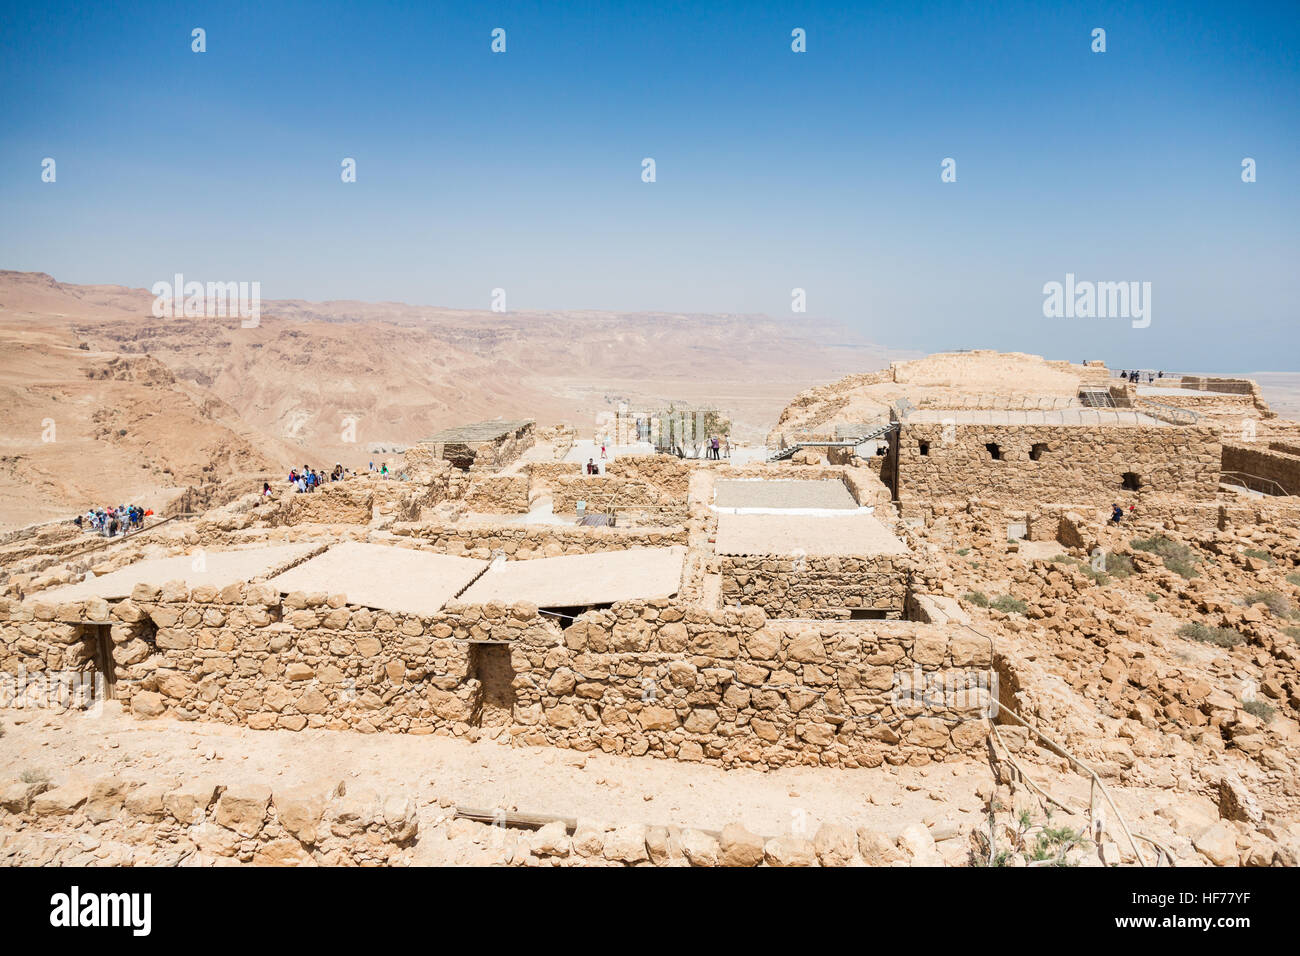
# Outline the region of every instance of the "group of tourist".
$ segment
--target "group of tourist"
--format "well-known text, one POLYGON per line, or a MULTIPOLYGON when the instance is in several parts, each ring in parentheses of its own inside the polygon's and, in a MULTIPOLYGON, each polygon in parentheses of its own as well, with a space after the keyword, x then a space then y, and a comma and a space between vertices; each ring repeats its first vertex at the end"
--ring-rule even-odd
MULTIPOLYGON (((1125 370, 1120 373, 1122 379, 1131 382, 1135 384, 1140 383, 1142 374, 1138 370, 1129 371, 1125 370)), ((1163 379, 1163 371, 1159 371, 1155 373, 1147 372, 1146 376, 1148 384, 1152 383, 1158 378, 1163 379)))
POLYGON ((718 435, 714 435, 705 442, 706 454, 706 458, 710 460, 720 460, 721 457, 730 457, 730 453, 729 436, 723 435, 720 440, 718 435))
MULTIPOLYGON (((316 471, 314 468, 304 465, 301 471, 295 469, 291 470, 288 476, 288 482, 295 487, 297 493, 312 493, 321 485, 328 482, 340 481, 348 475, 348 471, 340 464, 336 463, 333 470, 328 473, 316 471)), ((269 497, 272 493, 269 483, 264 483, 263 495, 269 497)), ((371 467, 373 471, 373 462, 371 467)))
POLYGON ((83 531, 89 531, 109 538, 132 531, 142 529, 145 517, 153 515, 153 511, 137 505, 120 504, 106 508, 91 508, 83 515, 77 515, 73 520, 74 524, 83 531))

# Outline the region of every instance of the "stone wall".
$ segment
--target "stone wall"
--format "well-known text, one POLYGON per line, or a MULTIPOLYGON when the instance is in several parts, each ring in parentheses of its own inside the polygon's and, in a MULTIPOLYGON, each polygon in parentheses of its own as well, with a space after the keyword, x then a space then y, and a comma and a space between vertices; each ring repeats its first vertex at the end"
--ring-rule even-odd
POLYGON ((609 505, 663 508, 668 515, 684 516, 689 508, 685 497, 674 496, 647 482, 608 475, 592 476, 581 475, 573 477, 559 477, 552 484, 553 511, 557 514, 576 514, 577 501, 586 501, 587 512, 596 512, 609 505))
POLYGON ((178 581, 161 588, 143 584, 115 607, 21 605, 11 608, 3 627, 6 669, 66 655, 69 619, 97 615, 120 621, 150 618, 158 630, 145 658, 118 666, 117 689, 137 716, 219 721, 255 729, 317 728, 463 735, 475 726, 505 726, 514 742, 767 768, 793 764, 876 766, 883 762, 920 764, 977 748, 987 734, 980 693, 955 693, 974 686, 990 668, 991 645, 966 631, 905 622, 769 622, 759 608, 708 610, 660 601, 630 603, 584 614, 565 629, 531 605, 453 605, 430 617, 386 613, 345 604, 342 595, 277 594, 265 584, 187 590, 178 581), (942 680, 949 693, 929 685, 934 680, 942 680))
POLYGON ((1123 426, 1103 427, 1028 425, 952 425, 945 442, 944 424, 905 424, 899 443, 899 497, 908 506, 934 499, 1005 498, 1028 504, 1036 502, 1108 503, 1121 493, 1125 472, 1137 474, 1142 489, 1148 492, 1177 492, 1192 500, 1211 500, 1216 496, 1220 466, 1220 443, 1215 429, 1204 427, 1123 426), (987 444, 996 444, 1001 460, 994 460, 987 444))
POLYGON ((660 493, 660 497, 674 501, 685 501, 688 494, 692 467, 674 455, 656 454, 652 455, 628 455, 610 462, 606 470, 606 476, 621 478, 650 486, 660 493))
POLYGON ((321 486, 317 492, 290 495, 282 508, 279 523, 295 525, 308 523, 323 524, 368 524, 372 518, 375 495, 371 489, 360 484, 345 481, 321 486))
MULTIPOLYGON (((499 439, 471 444, 469 448, 473 455, 472 471, 492 471, 502 468, 517 460, 521 455, 536 443, 536 428, 532 422, 518 430, 518 434, 511 432, 499 439)), ((446 443, 444 454, 450 459, 453 447, 467 447, 457 446, 453 443, 446 443)))
POLYGON ((414 520, 422 509, 465 494, 468 479, 445 462, 436 462, 433 468, 404 471, 404 478, 394 474, 385 478, 376 473, 359 474, 337 482, 325 482, 315 492, 297 493, 281 480, 271 483, 276 497, 269 499, 254 493, 204 515, 198 523, 199 530, 234 530, 256 526, 273 527, 318 524, 367 524, 376 519, 414 520))
POLYGON ((1225 411, 1252 408, 1254 404, 1253 397, 1247 390, 1245 394, 1187 390, 1182 394, 1174 395, 1162 394, 1148 398, 1139 392, 1136 403, 1141 411, 1143 402, 1149 401, 1156 404, 1199 411, 1221 409, 1225 411))
POLYGON ((71 777, 52 787, 49 782, 5 781, 0 786, 0 831, 38 827, 48 850, 68 849, 57 861, 61 865, 98 865, 116 863, 86 851, 101 846, 127 853, 130 847, 144 847, 148 855, 143 862, 155 865, 207 865, 237 862, 271 866, 320 865, 394 865, 408 862, 418 831, 417 806, 409 796, 384 795, 338 782, 331 786, 272 789, 265 784, 241 782, 227 785, 215 779, 150 781, 117 776, 90 778, 71 777), (79 839, 92 831, 96 841, 89 848, 79 839))
POLYGON ((497 553, 504 553, 512 559, 525 559, 621 550, 632 548, 654 548, 688 544, 688 533, 685 526, 646 528, 621 528, 538 525, 458 526, 454 525, 396 524, 391 530, 398 537, 416 540, 420 548, 454 555, 486 559, 497 553))
POLYGON ((1252 382, 1244 379, 1238 379, 1192 376, 1183 375, 1180 380, 1178 387, 1188 390, 1198 390, 1218 393, 1222 395, 1231 394, 1249 396, 1252 392, 1252 382))
POLYGON ((561 477, 577 476, 582 474, 582 466, 579 462, 556 461, 548 462, 532 462, 524 466, 529 476, 535 482, 549 483, 555 479, 561 477))
POLYGON ((720 556, 719 563, 722 579, 722 599, 725 604, 757 605, 773 618, 849 619, 853 610, 880 610, 887 619, 899 619, 905 609, 911 557, 898 555, 875 555, 858 557, 720 556))
MULTIPOLYGON (((1250 487, 1268 494, 1279 494, 1278 489, 1269 482, 1275 482, 1289 495, 1300 495, 1300 455, 1290 454, 1274 449, 1272 445, 1267 449, 1253 445, 1223 444, 1221 462, 1223 472, 1238 472, 1265 480, 1255 481, 1244 479, 1250 487)), ((1231 476, 1240 480, 1239 476, 1231 476)))
POLYGON ((465 505, 470 511, 485 513, 526 513, 529 509, 529 476, 522 474, 505 475, 476 475, 471 481, 464 498, 465 505))
POLYGON ((77 776, 75 770, 55 782, 0 779, 0 857, 10 866, 222 866, 405 865, 418 863, 420 842, 431 840, 486 848, 476 865, 551 866, 670 866, 689 867, 943 865, 965 859, 968 833, 946 825, 933 832, 923 822, 906 826, 895 836, 865 826, 856 830, 824 822, 815 833, 763 837, 734 822, 718 830, 554 818, 532 816, 522 825, 488 823, 478 811, 447 807, 421 822, 420 805, 451 802, 424 792, 382 792, 330 780, 311 785, 287 786, 280 779, 222 782, 223 777, 154 780, 122 776, 77 776), (936 835, 948 850, 945 856, 936 844, 936 835))
POLYGON ((1259 384, 1253 380, 1243 379, 1207 378, 1188 376, 1183 376, 1180 384, 1182 388, 1190 390, 1204 390, 1222 397, 1231 394, 1246 394, 1250 396, 1250 401, 1263 418, 1273 418, 1277 415, 1272 411, 1264 397, 1259 384))

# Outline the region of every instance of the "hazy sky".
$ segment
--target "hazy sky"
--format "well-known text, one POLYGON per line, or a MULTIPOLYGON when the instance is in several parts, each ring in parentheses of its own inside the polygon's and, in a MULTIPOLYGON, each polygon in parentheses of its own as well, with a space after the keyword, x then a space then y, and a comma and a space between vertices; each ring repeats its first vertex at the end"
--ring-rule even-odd
POLYGON ((663 3, 206 3, 25 4, 4 0, 0 28, 0 268, 45 271, 64 281, 148 286, 177 272, 198 280, 260 280, 264 298, 356 298, 487 309, 493 288, 505 288, 509 308, 751 312, 841 321, 881 344, 918 349, 993 347, 1172 369, 1300 370, 1300 7, 1295 3, 663 3), (1043 284, 1078 280, 1151 282, 1150 327, 1117 318, 1044 318, 1043 284), (793 288, 806 289, 807 315, 790 311, 793 288), (356 158, 357 183, 340 181, 343 158, 356 158), (957 182, 940 182, 942 159, 955 159, 957 182), (193 27, 206 29, 206 53, 191 52, 193 27), (1257 182, 1242 183, 1242 158, 1256 160, 1257 182), (792 29, 806 30, 807 53, 792 52, 792 29), (495 27, 506 29, 506 53, 490 51, 495 27), (56 182, 41 182, 43 158, 56 160, 56 182), (1106 29, 1106 53, 1091 52, 1095 27, 1106 29), (657 182, 642 182, 644 157, 655 159, 657 182))

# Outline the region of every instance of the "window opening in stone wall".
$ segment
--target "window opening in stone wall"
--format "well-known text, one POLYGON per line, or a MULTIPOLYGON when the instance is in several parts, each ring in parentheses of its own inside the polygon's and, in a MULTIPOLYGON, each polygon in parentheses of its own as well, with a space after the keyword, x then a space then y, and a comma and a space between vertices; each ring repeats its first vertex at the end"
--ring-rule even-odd
POLYGON ((1142 482, 1140 477, 1137 473, 1129 472, 1123 473, 1121 486, 1123 490, 1138 491, 1142 486, 1142 482))
POLYGON ((850 610, 850 620, 884 620, 887 616, 887 610, 883 609, 855 608, 850 610))
POLYGON ((985 446, 992 459, 997 460, 1001 460, 1002 455, 1000 447, 997 443, 987 443, 985 446))
POLYGON ((929 456, 929 441, 918 441, 918 451, 920 456, 929 456))
POLYGON ((603 604, 539 608, 539 611, 545 615, 555 617, 562 629, 567 629, 577 617, 588 611, 609 609, 612 605, 609 603, 601 603, 603 604))
POLYGON ((1037 461, 1041 459, 1043 455, 1048 449, 1048 445, 1045 443, 1034 443, 1031 448, 1029 456, 1031 460, 1037 461))

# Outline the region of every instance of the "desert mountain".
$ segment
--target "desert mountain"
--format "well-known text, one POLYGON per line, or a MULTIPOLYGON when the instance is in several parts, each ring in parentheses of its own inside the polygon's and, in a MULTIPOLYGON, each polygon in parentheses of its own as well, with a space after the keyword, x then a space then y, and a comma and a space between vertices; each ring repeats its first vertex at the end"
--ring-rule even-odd
POLYGON ((409 444, 444 426, 493 417, 525 417, 592 428, 597 414, 625 401, 655 405, 676 402, 713 403, 731 413, 738 437, 761 440, 791 395, 814 383, 881 366, 905 354, 858 340, 842 329, 801 316, 779 321, 764 316, 645 313, 465 311, 394 303, 263 301, 259 326, 245 329, 238 318, 155 318, 151 292, 122 286, 66 284, 42 273, 0 271, 0 441, 0 522, 11 525, 61 516, 93 504, 128 499, 160 504, 188 487, 300 465, 364 467, 386 447, 409 444))

